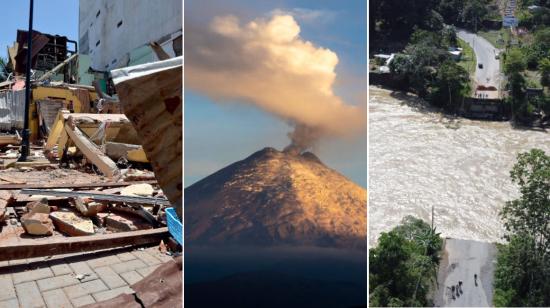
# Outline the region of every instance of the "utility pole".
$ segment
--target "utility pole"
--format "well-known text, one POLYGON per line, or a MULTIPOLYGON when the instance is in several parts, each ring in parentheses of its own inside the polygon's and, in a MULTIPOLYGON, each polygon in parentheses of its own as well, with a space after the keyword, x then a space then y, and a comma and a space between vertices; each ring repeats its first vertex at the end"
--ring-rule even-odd
POLYGON ((22 162, 26 161, 29 154, 30 149, 29 140, 30 136, 29 123, 30 96, 31 94, 31 76, 32 54, 32 47, 33 25, 33 8, 34 0, 30 0, 29 19, 29 23, 27 46, 26 78, 25 89, 24 128, 22 132, 21 154, 18 161, 22 162))

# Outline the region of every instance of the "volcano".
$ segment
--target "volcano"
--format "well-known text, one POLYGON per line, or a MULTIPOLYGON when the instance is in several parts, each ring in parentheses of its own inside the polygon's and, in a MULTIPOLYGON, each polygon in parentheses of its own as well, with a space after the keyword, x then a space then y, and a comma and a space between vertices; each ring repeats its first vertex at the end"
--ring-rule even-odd
POLYGON ((277 245, 327 247, 361 250, 366 249, 367 223, 366 213, 367 191, 334 170, 326 166, 311 152, 297 153, 290 151, 281 151, 271 148, 265 148, 216 172, 185 189, 185 240, 188 245, 197 245, 223 244, 272 246, 277 245))

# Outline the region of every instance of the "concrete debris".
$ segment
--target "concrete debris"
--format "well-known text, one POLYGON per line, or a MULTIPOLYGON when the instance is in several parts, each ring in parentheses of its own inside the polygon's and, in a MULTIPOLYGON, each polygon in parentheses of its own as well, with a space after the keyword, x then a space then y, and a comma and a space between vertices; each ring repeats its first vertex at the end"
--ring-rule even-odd
POLYGON ((140 218, 133 215, 122 213, 111 213, 104 218, 104 223, 108 230, 115 231, 123 232, 141 230, 147 229, 151 229, 152 227, 151 225, 145 222, 140 218))
POLYGON ((79 216, 73 212, 64 212, 58 211, 50 214, 50 216, 53 221, 55 225, 57 230, 66 234, 70 236, 94 235, 94 226, 91 219, 84 217, 79 216))
POLYGON ((108 205, 98 202, 92 201, 89 199, 85 199, 79 196, 69 197, 69 203, 77 209, 80 213, 86 217, 92 217, 97 215, 101 211, 105 210, 108 205))
POLYGON ((49 214, 41 213, 29 213, 24 215, 21 219, 21 223, 24 229, 28 234, 33 235, 53 235, 53 226, 52 221, 49 217, 49 214))
POLYGON ((39 200, 27 203, 26 207, 29 213, 32 214, 37 213, 50 214, 51 210, 49 205, 48 204, 48 199, 46 198, 42 198, 39 200))
POLYGON ((134 196, 153 196, 154 190, 154 188, 149 184, 134 184, 123 188, 121 191, 121 195, 134 196))

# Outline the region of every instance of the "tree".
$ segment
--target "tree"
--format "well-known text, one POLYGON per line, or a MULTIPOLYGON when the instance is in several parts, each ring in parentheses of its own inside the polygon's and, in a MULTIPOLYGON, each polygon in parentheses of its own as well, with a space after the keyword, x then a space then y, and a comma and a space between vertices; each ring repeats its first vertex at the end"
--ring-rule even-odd
POLYGON ((543 58, 539 63, 539 64, 538 68, 541 74, 541 84, 546 87, 550 87, 550 58, 543 58))
POLYGON ((510 172, 511 180, 520 187, 520 198, 506 203, 500 213, 507 231, 508 244, 499 246, 494 287, 495 285, 494 303, 498 306, 550 306, 550 258, 549 254, 550 250, 550 158, 543 150, 533 149, 529 152, 519 154, 517 162, 510 172))
POLYGON ((514 48, 507 52, 506 57, 504 69, 506 74, 509 75, 517 74, 522 72, 526 69, 526 65, 524 55, 521 50, 517 48, 514 48))
POLYGON ((422 220, 409 216, 403 219, 402 223, 389 232, 381 235, 378 246, 369 250, 369 265, 370 269, 369 276, 369 301, 371 306, 428 306, 427 295, 436 277, 440 259, 439 254, 443 242, 438 233, 422 220))
POLYGON ((486 5, 483 1, 479 0, 470 0, 465 3, 462 13, 461 17, 463 22, 468 26, 476 31, 481 27, 481 24, 485 17, 487 16, 488 12, 486 5))
POLYGON ((501 212, 501 215, 505 222, 505 228, 510 232, 530 235, 535 241, 541 256, 550 251, 550 156, 547 156, 544 151, 537 149, 533 149, 527 153, 519 153, 517 162, 510 173, 511 178, 513 182, 519 185, 521 196, 520 198, 506 203, 501 212))
POLYGON ((469 81, 470 81, 468 72, 462 67, 450 60, 445 62, 439 67, 436 79, 433 84, 430 100, 434 105, 442 107, 448 111, 457 112, 461 105, 465 96, 469 95, 470 88, 469 81))

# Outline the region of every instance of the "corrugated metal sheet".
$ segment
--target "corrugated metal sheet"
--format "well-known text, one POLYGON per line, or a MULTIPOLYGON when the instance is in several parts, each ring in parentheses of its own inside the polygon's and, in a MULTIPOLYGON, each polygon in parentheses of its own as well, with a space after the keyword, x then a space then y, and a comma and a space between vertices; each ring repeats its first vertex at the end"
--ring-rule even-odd
POLYGON ((20 90, 18 91, 10 91, 0 92, 0 129, 4 130, 8 130, 12 128, 22 129, 24 125, 25 92, 25 90, 20 90))

